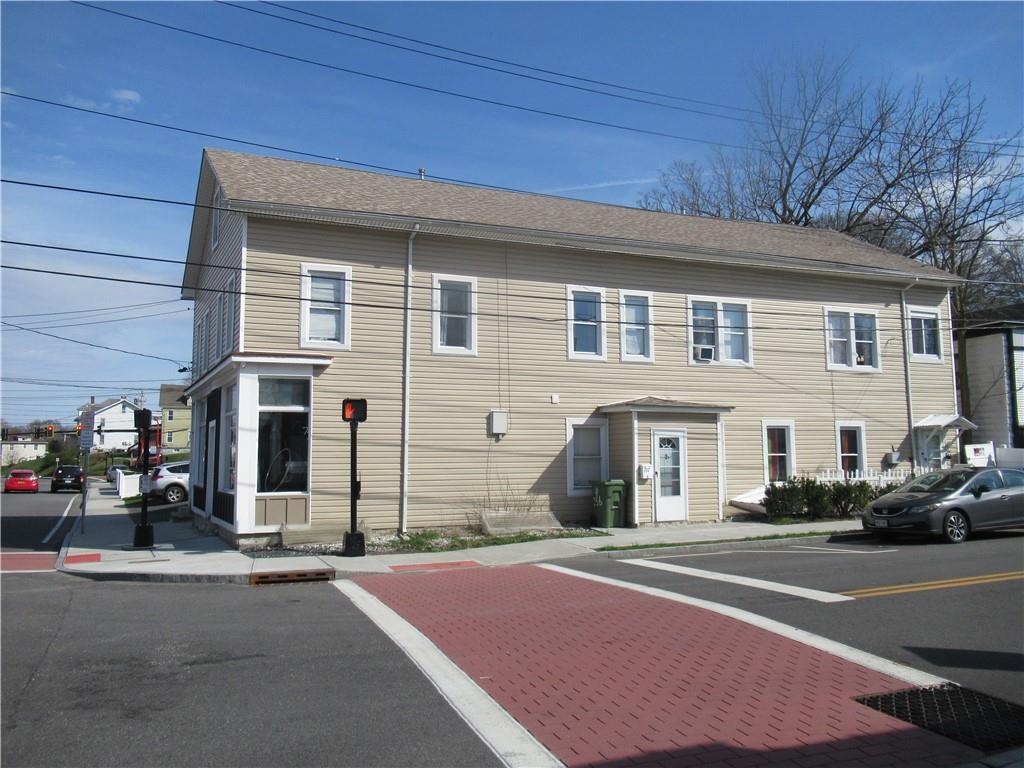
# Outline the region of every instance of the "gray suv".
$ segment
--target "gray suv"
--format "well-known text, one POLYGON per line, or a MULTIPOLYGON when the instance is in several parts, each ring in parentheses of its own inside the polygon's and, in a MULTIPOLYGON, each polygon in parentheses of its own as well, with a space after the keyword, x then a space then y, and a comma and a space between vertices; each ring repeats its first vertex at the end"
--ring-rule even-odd
POLYGON ((896 490, 874 501, 862 514, 863 528, 877 534, 902 533, 922 533, 942 536, 949 543, 961 543, 971 532, 1024 526, 1024 470, 962 467, 930 472, 912 480, 896 490))

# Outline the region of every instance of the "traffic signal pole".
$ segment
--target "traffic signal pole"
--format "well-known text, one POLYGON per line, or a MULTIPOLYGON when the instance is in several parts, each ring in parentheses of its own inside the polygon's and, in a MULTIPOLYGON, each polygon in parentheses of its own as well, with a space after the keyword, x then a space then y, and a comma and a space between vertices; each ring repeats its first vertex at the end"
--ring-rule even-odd
POLYGON ((367 413, 367 407, 366 400, 344 399, 343 404, 343 420, 349 422, 350 426, 350 531, 345 534, 342 555, 346 557, 358 557, 366 554, 364 533, 358 531, 357 510, 357 502, 361 494, 361 483, 358 479, 357 456, 357 446, 358 424, 366 419, 367 413))
POLYGON ((149 454, 150 430, 152 422, 152 412, 146 408, 135 412, 135 423, 140 433, 140 450, 142 461, 142 476, 140 480, 141 499, 140 522, 136 526, 134 532, 133 546, 137 548, 148 548, 154 546, 154 539, 153 528, 148 519, 148 509, 149 491, 148 487, 149 475, 149 454))

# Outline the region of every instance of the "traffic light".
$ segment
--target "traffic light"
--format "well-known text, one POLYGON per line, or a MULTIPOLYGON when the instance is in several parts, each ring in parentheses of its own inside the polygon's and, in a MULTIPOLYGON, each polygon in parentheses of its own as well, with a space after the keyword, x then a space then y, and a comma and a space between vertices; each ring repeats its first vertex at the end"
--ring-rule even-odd
POLYGON ((52 438, 54 436, 55 428, 53 424, 48 424, 46 427, 46 433, 48 438, 52 438))
POLYGON ((367 399, 351 399, 347 398, 343 400, 343 420, 346 422, 364 422, 367 418, 367 399))
POLYGON ((80 436, 82 432, 82 425, 83 424, 79 423, 76 426, 75 431, 77 436, 80 436))

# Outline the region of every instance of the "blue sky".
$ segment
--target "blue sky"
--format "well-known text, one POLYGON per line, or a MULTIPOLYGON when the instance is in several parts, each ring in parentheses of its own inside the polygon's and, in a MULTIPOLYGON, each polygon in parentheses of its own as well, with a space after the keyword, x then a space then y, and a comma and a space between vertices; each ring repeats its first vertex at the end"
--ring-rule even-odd
MULTIPOLYGON (((22 95, 381 166, 612 203, 631 205, 671 160, 706 158, 710 145, 623 131, 462 100, 226 46, 69 3, 2 2, 2 88, 22 95)), ((1003 3, 298 3, 296 8, 430 42, 557 71, 740 108, 749 107, 752 70, 779 57, 820 52, 848 59, 852 77, 907 88, 920 78, 928 95, 951 79, 969 80, 987 101, 991 136, 1019 131, 1024 110, 1024 4, 1003 3)), ((499 101, 711 141, 743 143, 743 122, 620 101, 416 55, 260 16, 222 3, 103 3, 101 7, 346 68, 499 101)), ((227 141, 205 139, 3 97, 0 165, 5 178, 185 201, 193 200, 202 146, 255 151, 227 141)), ((188 363, 191 352, 191 313, 175 289, 2 270, 2 319, 54 334, 188 363), (57 327, 127 317, 127 321, 57 327), (168 302, 106 312, 102 309, 168 302)), ((44 379, 60 386, 2 381, 2 416, 11 424, 38 418, 70 420, 89 395, 145 394, 153 406, 158 383, 181 381, 175 363, 106 351, 7 328, 1 334, 3 379, 44 379)), ((181 260, 185 256, 191 211, 180 207, 2 185, 3 239, 181 260)), ((179 282, 181 267, 3 245, 3 264, 163 283, 179 282)), ((269 5, 248 5, 274 14, 289 15, 269 5)))

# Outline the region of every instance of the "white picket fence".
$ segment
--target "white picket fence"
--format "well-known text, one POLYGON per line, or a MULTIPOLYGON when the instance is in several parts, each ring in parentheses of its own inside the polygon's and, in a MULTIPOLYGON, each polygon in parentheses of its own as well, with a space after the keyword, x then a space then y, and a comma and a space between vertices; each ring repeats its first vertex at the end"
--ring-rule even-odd
POLYGON ((820 482, 864 481, 876 487, 892 484, 902 484, 911 478, 912 474, 910 468, 894 468, 883 471, 858 471, 848 472, 841 470, 827 470, 816 474, 815 479, 820 482))

